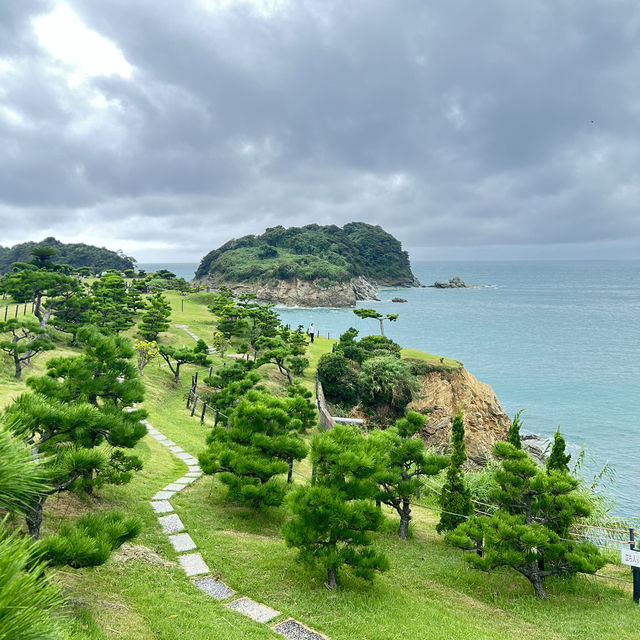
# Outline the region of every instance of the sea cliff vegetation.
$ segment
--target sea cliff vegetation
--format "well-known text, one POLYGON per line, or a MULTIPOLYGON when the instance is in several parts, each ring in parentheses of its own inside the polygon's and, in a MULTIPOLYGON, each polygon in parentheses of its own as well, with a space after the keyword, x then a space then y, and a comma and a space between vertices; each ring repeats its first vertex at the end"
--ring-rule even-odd
POLYGON ((313 224, 302 227, 285 228, 281 226, 269 228, 260 236, 250 235, 231 240, 202 258, 196 274, 196 279, 208 278, 214 282, 267 282, 275 280, 290 280, 295 278, 311 281, 320 281, 328 285, 345 282, 355 277, 363 276, 375 284, 406 284, 415 282, 410 266, 407 252, 402 250, 400 242, 380 227, 360 222, 353 222, 340 227, 334 225, 322 226, 313 224))

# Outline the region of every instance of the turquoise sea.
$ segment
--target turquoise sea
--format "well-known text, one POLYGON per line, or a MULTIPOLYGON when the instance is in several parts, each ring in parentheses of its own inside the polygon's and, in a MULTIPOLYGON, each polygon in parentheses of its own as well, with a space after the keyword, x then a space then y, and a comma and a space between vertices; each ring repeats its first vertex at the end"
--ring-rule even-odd
MULTIPOLYGON (((384 313, 399 313, 398 322, 386 324, 385 333, 402 345, 460 360, 472 374, 492 387, 509 416, 524 407, 524 430, 550 437, 559 424, 574 453, 584 444, 594 460, 590 467, 594 472, 609 460, 617 475, 611 491, 617 502, 618 514, 640 517, 640 261, 468 262, 414 262, 411 268, 424 285, 458 276, 468 283, 483 286, 471 289, 445 290, 426 288, 380 290, 380 302, 360 303, 384 313), (396 296, 409 300, 405 305, 390 302, 396 296)), ((378 332, 378 321, 358 319, 350 309, 279 309, 282 320, 294 326, 314 324, 322 336, 337 337, 351 325, 360 331, 360 336, 378 332)), ((148 270, 163 267, 189 279, 197 265, 189 264, 139 265, 148 270)))

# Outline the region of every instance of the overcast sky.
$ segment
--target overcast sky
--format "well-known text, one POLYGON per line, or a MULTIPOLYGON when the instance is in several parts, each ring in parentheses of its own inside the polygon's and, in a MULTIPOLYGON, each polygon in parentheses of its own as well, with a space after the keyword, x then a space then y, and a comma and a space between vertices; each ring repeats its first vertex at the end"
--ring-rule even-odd
POLYGON ((49 237, 121 249, 141 261, 196 261, 226 240, 277 225, 342 224, 354 220, 378 224, 399 238, 414 259, 640 258, 640 6, 636 0, 139 0, 3 0, 0 4, 0 245, 49 237))

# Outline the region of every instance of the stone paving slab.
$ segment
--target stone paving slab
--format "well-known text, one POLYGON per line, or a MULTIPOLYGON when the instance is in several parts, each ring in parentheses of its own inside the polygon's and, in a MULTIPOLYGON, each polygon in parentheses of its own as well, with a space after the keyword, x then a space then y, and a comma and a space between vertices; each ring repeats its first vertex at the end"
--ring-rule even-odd
POLYGON ((201 472, 201 469, 199 465, 197 464, 193 465, 188 465, 188 468, 189 472, 201 472))
POLYGON ((243 597, 228 604, 228 607, 245 615, 256 621, 265 623, 279 615, 279 612, 263 604, 254 601, 247 597, 243 597))
POLYGON ((175 453, 180 453, 184 451, 180 446, 176 445, 169 447, 169 450, 175 453))
POLYGON ((192 455, 188 453, 183 451, 182 453, 178 453, 177 452, 176 457, 182 460, 194 458, 193 457, 192 455))
POLYGON ((162 435, 158 435, 150 434, 151 436, 159 442, 163 442, 163 441, 167 440, 166 436, 162 435))
POLYGON ((161 516, 157 519, 162 528, 164 533, 169 534, 174 534, 183 531, 185 528, 183 524, 178 515, 176 513, 166 516, 161 516))
POLYGON ((273 626, 273 630, 283 635, 290 640, 327 640, 326 636, 324 636, 310 629, 299 622, 291 618, 273 626))
POLYGON ((162 435, 158 430, 154 428, 148 427, 147 430, 149 434, 158 435, 162 435))
POLYGON ((193 483, 197 478, 195 477, 185 477, 187 476, 175 480, 174 484, 182 484, 184 485, 193 483))
POLYGON ((169 539, 175 550, 178 552, 190 551, 196 548, 196 545, 188 533, 187 532, 169 536, 169 539))
POLYGON ((184 475, 186 476, 184 477, 196 478, 200 477, 202 474, 202 472, 200 471, 190 471, 184 475))
POLYGON ((209 573, 210 571, 200 553, 194 553, 192 554, 186 554, 178 557, 178 560, 188 577, 209 573))
POLYGON ((176 443, 168 439, 161 442, 162 445, 167 447, 174 446, 176 443))
POLYGON ((152 498, 152 500, 158 500, 163 501, 167 500, 173 496, 176 492, 175 491, 161 490, 156 493, 152 498))
POLYGON ((150 502, 151 505, 155 513, 166 513, 174 511, 173 507, 172 507, 168 501, 164 500, 154 501, 150 502))
POLYGON ((235 594, 235 591, 222 582, 211 577, 206 577, 194 581, 195 586, 205 593, 207 595, 220 600, 230 597, 235 594))
POLYGON ((171 492, 178 492, 185 488, 185 484, 171 483, 162 489, 164 490, 162 491, 171 492))

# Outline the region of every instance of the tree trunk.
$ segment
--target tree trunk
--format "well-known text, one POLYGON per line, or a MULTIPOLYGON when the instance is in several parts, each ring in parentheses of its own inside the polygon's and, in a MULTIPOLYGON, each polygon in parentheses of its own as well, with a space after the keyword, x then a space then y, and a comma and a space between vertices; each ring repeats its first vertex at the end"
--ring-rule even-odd
POLYGON ((289 467, 287 479, 287 483, 291 483, 292 479, 293 469, 293 458, 289 458, 288 461, 289 467))
POLYGON ((25 518, 29 533, 34 539, 38 539, 40 534, 40 529, 43 517, 43 507, 46 500, 47 496, 40 496, 31 503, 28 506, 25 513, 25 518))
POLYGON ((328 570, 328 581, 327 583, 329 588, 333 590, 337 588, 337 578, 336 571, 335 567, 329 567, 328 570))
POLYGON ((530 581, 534 589, 535 595, 542 598, 548 598, 543 586, 543 580, 537 562, 533 562, 528 565, 527 569, 524 573, 525 577, 530 581))
POLYGON ((174 372, 174 376, 175 384, 178 384, 179 380, 179 374, 180 364, 176 362, 176 366, 174 372))
POLYGON ((406 540, 407 539, 409 524, 411 519, 411 515, 410 504, 408 500, 403 500, 402 508, 400 516, 400 526, 398 534, 400 539, 406 540))
POLYGON ((380 328, 381 336, 385 336, 384 335, 383 319, 379 318, 380 328))
POLYGON ((22 368, 21 361, 19 355, 16 350, 13 355, 15 367, 15 373, 14 377, 17 379, 21 379, 21 374, 22 368))

